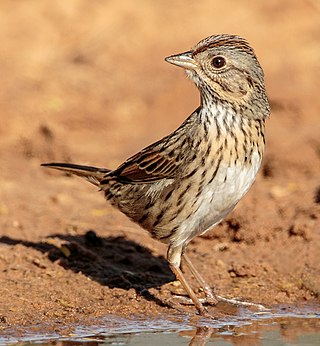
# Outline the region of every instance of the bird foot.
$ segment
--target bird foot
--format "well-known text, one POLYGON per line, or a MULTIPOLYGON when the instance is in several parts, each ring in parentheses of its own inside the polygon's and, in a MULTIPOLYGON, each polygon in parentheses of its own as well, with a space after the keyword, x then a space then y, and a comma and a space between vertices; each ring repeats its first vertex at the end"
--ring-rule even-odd
MULTIPOLYGON (((261 304, 259 304, 251 302, 244 301, 234 298, 226 298, 218 295, 214 295, 213 297, 198 298, 199 301, 204 305, 209 305, 214 306, 221 302, 237 306, 247 307, 251 307, 256 308, 261 311, 268 311, 270 310, 261 304)), ((172 299, 178 302, 179 304, 184 305, 194 305, 193 301, 188 297, 185 296, 175 295, 172 299)))
MULTIPOLYGON (((182 305, 194 305, 192 299, 186 296, 174 295, 173 299, 177 301, 182 305)), ((219 302, 215 299, 210 297, 205 297, 207 298, 198 298, 199 302, 206 305, 215 305, 219 302)))
MULTIPOLYGON (((166 300, 166 304, 171 307, 179 311, 184 313, 189 312, 182 308, 181 306, 194 306, 194 302, 189 297, 177 295, 173 295, 172 297, 166 300)), ((205 307, 204 308, 200 313, 198 310, 199 315, 203 316, 204 317, 209 318, 214 320, 216 318, 215 317, 211 315, 205 307)), ((203 304, 208 304, 207 300, 204 298, 200 298, 199 301, 203 304)), ((194 313, 195 312, 191 313, 194 314, 194 313)))
POLYGON ((218 298, 218 302, 222 302, 227 303, 232 305, 248 307, 254 307, 260 310, 268 311, 270 309, 268 309, 264 306, 261 304, 254 303, 250 302, 242 301, 235 298, 227 298, 217 295, 216 296, 217 300, 218 298))

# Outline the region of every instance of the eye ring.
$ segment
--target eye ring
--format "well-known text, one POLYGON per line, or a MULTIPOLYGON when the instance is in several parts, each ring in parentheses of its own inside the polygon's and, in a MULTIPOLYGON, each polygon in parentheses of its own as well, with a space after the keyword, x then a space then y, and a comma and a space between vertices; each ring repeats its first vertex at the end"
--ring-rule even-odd
POLYGON ((219 69, 220 69, 226 65, 226 61, 224 57, 220 56, 217 56, 212 59, 211 64, 214 68, 219 69))

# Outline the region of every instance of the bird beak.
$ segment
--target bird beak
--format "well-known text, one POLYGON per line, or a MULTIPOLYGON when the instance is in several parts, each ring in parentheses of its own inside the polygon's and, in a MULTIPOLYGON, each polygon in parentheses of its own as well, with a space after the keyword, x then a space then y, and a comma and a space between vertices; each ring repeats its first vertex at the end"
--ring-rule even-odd
POLYGON ((180 54, 170 56, 164 59, 166 61, 172 64, 186 69, 193 70, 197 67, 196 61, 192 58, 192 51, 188 51, 180 54))

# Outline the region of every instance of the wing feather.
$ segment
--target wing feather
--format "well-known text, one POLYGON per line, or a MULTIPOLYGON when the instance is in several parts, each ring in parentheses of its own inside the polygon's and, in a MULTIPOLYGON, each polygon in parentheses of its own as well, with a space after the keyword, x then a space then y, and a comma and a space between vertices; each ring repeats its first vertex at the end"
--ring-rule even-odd
POLYGON ((176 169, 178 165, 173 158, 169 158, 164 151, 160 151, 154 148, 146 148, 141 152, 135 155, 126 161, 115 170, 113 174, 117 176, 119 180, 124 182, 141 183, 149 183, 164 179, 174 178, 175 176, 176 169))
POLYGON ((152 144, 128 159, 115 170, 106 174, 104 178, 101 182, 101 185, 108 184, 108 181, 114 179, 122 183, 150 183, 166 179, 173 179, 182 174, 182 165, 186 160, 185 156, 180 154, 190 150, 195 150, 193 141, 194 123, 196 124, 200 107, 192 113, 177 130, 160 140, 152 144))

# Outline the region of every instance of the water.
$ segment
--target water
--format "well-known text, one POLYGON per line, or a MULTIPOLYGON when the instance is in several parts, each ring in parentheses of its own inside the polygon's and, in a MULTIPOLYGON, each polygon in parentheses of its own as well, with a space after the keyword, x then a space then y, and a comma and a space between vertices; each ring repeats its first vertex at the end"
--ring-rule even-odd
POLYGON ((54 334, 49 335, 31 334, 26 331, 23 336, 0 336, 0 345, 14 344, 25 345, 35 344, 39 345, 63 345, 68 346, 85 345, 89 346, 104 345, 139 345, 143 346, 182 345, 216 345, 220 346, 237 345, 269 345, 273 346, 292 345, 300 345, 307 346, 320 345, 320 308, 305 307, 300 309, 284 307, 275 311, 255 312, 245 309, 238 309, 236 314, 222 316, 215 320, 204 319, 187 316, 162 316, 156 319, 148 319, 136 317, 129 319, 119 318, 112 316, 106 317, 94 327, 90 326, 77 327, 73 334, 62 335, 54 334))

